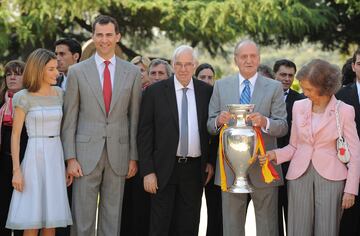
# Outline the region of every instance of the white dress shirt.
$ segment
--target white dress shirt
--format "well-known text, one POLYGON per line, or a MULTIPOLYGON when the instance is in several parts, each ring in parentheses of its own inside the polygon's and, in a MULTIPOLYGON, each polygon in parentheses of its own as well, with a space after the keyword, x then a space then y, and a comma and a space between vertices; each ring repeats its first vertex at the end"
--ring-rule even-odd
POLYGON ((60 87, 63 89, 64 92, 66 89, 67 77, 64 73, 62 76, 63 76, 63 80, 60 87))
MULTIPOLYGON (((188 141, 188 155, 186 156, 193 157, 197 157, 201 156, 200 140, 197 111, 194 87, 193 80, 192 78, 186 88, 188 88, 186 94, 188 102, 188 136, 189 134, 188 141)), ((184 86, 178 81, 174 74, 174 81, 176 97, 179 122, 179 132, 181 129, 181 106, 182 102, 183 90, 184 86)), ((179 141, 177 151, 177 156, 181 156, 180 153, 180 131, 179 134, 179 141)))
MULTIPOLYGON (((104 74, 105 65, 104 61, 106 61, 106 60, 102 58, 96 53, 95 54, 95 60, 97 68, 99 75, 100 80, 101 88, 103 88, 104 74)), ((115 72, 116 60, 116 58, 114 54, 113 56, 110 60, 109 59, 110 63, 108 66, 110 73, 111 85, 112 91, 113 89, 115 72)))

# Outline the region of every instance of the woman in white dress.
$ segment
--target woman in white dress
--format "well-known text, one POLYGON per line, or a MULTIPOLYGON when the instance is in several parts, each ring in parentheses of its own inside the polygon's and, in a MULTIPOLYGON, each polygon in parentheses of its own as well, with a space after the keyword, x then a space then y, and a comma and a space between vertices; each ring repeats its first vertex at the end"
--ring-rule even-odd
POLYGON ((55 235, 55 227, 65 227, 72 224, 72 220, 66 192, 66 180, 62 146, 59 135, 61 127, 63 94, 61 89, 52 85, 56 84, 56 79, 58 75, 56 55, 45 49, 37 49, 29 56, 24 70, 23 81, 25 89, 18 92, 13 98, 14 114, 11 144, 11 150, 13 162, 13 178, 12 183, 15 190, 12 197, 6 227, 13 229, 24 229, 24 236, 38 235, 38 230, 42 229, 42 236, 55 235), (19 143, 21 131, 24 123, 29 137, 23 161, 20 166, 19 157, 19 143))

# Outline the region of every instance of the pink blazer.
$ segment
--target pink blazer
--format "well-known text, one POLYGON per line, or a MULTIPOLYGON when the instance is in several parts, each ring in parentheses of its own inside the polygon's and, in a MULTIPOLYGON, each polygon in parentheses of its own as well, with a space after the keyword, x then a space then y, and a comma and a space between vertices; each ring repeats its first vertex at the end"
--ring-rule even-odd
POLYGON ((355 113, 353 107, 342 102, 339 104, 340 123, 343 133, 345 139, 349 145, 350 155, 351 153, 350 161, 347 166, 340 161, 337 156, 336 143, 338 136, 336 124, 335 110, 337 99, 333 95, 318 126, 313 133, 311 124, 312 102, 308 99, 303 99, 294 103, 292 114, 292 124, 291 135, 289 143, 286 147, 275 150, 278 164, 291 160, 287 174, 285 179, 292 180, 301 177, 307 169, 311 161, 317 172, 323 177, 329 180, 346 180, 344 192, 356 195, 358 194, 360 171, 360 143, 356 128, 355 120, 355 113))

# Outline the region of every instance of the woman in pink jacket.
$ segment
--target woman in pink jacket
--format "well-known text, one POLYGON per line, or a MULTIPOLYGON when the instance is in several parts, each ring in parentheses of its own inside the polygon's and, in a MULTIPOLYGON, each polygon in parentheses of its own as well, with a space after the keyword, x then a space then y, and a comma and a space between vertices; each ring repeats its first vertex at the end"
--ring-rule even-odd
POLYGON ((351 207, 354 203, 355 197, 358 193, 360 170, 360 143, 354 119, 355 115, 353 107, 342 102, 338 106, 342 134, 349 145, 350 160, 347 165, 338 160, 336 142, 338 135, 335 112, 337 101, 334 95, 341 86, 341 74, 337 67, 317 58, 307 64, 298 72, 297 77, 304 93, 309 98, 295 102, 293 109, 293 117, 290 142, 286 147, 267 152, 266 156, 259 157, 260 163, 264 164, 266 157, 278 164, 291 160, 287 175, 288 185, 289 212, 288 217, 288 236, 296 236, 334 236, 338 235, 340 221, 342 210, 351 207))

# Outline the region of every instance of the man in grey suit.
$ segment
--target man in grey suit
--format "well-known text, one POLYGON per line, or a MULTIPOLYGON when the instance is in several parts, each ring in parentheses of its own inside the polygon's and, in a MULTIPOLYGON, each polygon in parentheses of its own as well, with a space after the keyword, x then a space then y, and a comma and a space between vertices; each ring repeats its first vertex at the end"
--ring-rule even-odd
POLYGON ((64 98, 64 112, 62 132, 62 138, 65 158, 67 162, 67 173, 70 179, 74 177, 72 209, 74 224, 71 230, 71 235, 86 236, 95 236, 95 224, 98 195, 100 195, 97 236, 119 235, 120 229, 122 198, 125 179, 134 176, 137 171, 137 153, 136 138, 138 122, 138 116, 141 97, 141 75, 137 67, 115 56, 115 47, 120 38, 119 28, 116 20, 109 16, 98 16, 93 24, 93 39, 96 49, 95 55, 87 60, 70 67, 66 92, 64 98))
MULTIPOLYGON (((265 145, 267 151, 276 148, 276 138, 283 136, 287 133, 286 108, 283 97, 283 92, 282 85, 278 81, 270 80, 257 74, 257 69, 260 63, 260 56, 258 47, 252 40, 243 40, 238 43, 235 48, 234 57, 235 62, 239 69, 239 73, 235 75, 216 81, 210 102, 209 107, 208 131, 212 134, 217 134, 222 125, 228 123, 231 117, 226 107, 227 104, 238 104, 247 94, 249 103, 255 104, 254 112, 247 117, 251 121, 253 126, 257 126, 261 127, 265 145)), ((283 184, 281 169, 279 166, 274 166, 277 171, 280 175, 281 179, 267 185, 263 180, 259 163, 256 161, 250 168, 248 173, 249 179, 254 188, 254 192, 250 194, 254 204, 256 219, 256 225, 257 235, 265 236, 269 235, 274 236, 278 235, 277 216, 278 186, 283 184)), ((222 195, 223 219, 223 231, 225 236, 245 235, 245 225, 247 201, 248 194, 243 194, 223 192, 222 195)), ((228 187, 232 185, 234 178, 229 166, 225 165, 225 170, 227 174, 227 181, 228 187)), ((219 168, 219 162, 217 165, 215 183, 220 185, 219 168)))

